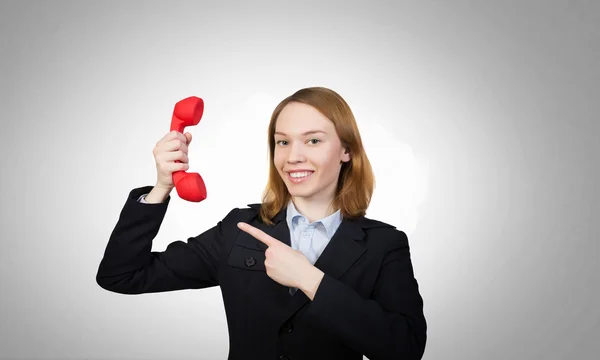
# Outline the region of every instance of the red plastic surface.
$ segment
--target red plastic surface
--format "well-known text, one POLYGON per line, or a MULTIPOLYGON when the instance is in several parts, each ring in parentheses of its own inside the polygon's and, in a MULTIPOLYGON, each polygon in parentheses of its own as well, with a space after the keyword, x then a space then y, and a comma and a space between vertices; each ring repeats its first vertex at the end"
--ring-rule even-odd
MULTIPOLYGON (((198 124, 203 114, 204 106, 203 100, 199 97, 191 96, 176 103, 174 108, 170 131, 175 130, 179 132, 184 133, 186 126, 194 126, 198 124)), ((193 202, 199 202, 207 198, 207 193, 206 188, 202 178, 199 173, 181 171, 177 171, 172 174, 175 187, 179 197, 185 200, 193 202)), ((179 164, 182 161, 176 160, 179 164)))

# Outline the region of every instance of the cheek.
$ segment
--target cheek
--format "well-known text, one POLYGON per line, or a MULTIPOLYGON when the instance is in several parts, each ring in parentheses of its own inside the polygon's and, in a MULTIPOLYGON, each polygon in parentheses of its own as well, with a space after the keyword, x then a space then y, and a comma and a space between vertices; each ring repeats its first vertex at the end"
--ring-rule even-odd
POLYGON ((282 164, 284 159, 281 153, 275 152, 274 157, 273 155, 273 160, 274 164, 282 164))
POLYGON ((316 164, 321 167, 326 169, 330 169, 332 165, 337 164, 336 160, 331 151, 326 151, 328 152, 322 152, 316 156, 314 158, 316 164))
POLYGON ((330 179, 336 176, 337 169, 336 167, 338 163, 336 159, 328 154, 320 157, 321 158, 314 158, 315 162, 313 163, 320 171, 319 177, 322 179, 330 179))

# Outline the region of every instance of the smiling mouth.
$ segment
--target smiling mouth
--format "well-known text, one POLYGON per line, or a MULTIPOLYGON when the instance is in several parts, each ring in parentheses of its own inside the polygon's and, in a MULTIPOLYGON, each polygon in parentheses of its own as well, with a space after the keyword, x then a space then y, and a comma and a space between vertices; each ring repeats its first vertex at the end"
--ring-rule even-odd
POLYGON ((287 176, 289 181, 295 184, 301 183, 305 181, 311 177, 314 173, 314 171, 312 172, 307 172, 301 173, 305 176, 296 177, 292 177, 289 172, 288 174, 286 171, 287 176))

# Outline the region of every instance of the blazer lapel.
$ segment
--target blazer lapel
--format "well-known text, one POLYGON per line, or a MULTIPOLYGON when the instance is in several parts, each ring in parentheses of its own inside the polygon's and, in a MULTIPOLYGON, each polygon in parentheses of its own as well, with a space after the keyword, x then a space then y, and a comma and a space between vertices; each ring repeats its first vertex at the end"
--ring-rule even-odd
MULTIPOLYGON (((344 218, 337 230, 319 257, 314 265, 316 267, 329 276, 338 279, 351 268, 367 249, 359 243, 366 237, 362 227, 368 227, 367 218, 361 217, 354 220, 344 218)), ((300 289, 291 297, 287 286, 281 286, 281 291, 276 294, 277 301, 282 301, 287 304, 281 314, 281 326, 285 322, 299 310, 311 301, 300 289)), ((290 230, 287 224, 286 217, 286 207, 273 218, 274 223, 274 227, 269 227, 261 223, 259 228, 274 238, 279 240, 289 246, 291 246, 290 235, 290 230)), ((255 240, 261 250, 266 250, 267 246, 260 241, 255 240)), ((260 204, 250 204, 251 208, 259 209, 260 204)))
MULTIPOLYGON (((338 279, 351 268, 366 250, 366 249, 356 241, 360 240, 364 237, 364 233, 357 223, 344 219, 333 236, 314 265, 316 267, 332 278, 338 279)), ((303 307, 312 301, 299 289, 291 298, 290 302, 282 316, 281 325, 282 325, 303 307)))

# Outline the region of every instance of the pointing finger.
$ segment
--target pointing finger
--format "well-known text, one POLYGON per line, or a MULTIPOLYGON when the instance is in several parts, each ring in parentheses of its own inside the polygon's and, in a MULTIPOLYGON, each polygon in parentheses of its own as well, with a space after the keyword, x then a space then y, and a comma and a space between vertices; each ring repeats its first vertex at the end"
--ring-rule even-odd
POLYGON ((238 226, 241 230, 242 230, 251 235, 268 246, 274 245, 273 244, 277 240, 260 230, 246 223, 240 222, 239 221, 238 226))

